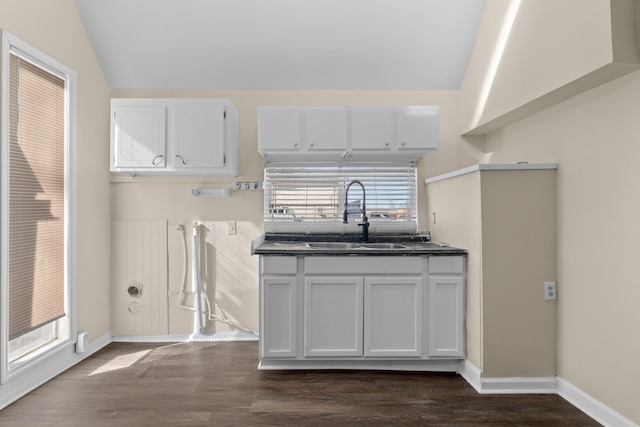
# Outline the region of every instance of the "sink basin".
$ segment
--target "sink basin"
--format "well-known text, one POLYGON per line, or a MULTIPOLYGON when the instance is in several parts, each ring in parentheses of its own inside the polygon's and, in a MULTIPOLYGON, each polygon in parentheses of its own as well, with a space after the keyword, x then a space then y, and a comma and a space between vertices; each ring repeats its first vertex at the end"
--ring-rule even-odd
POLYGON ((360 246, 354 243, 344 242, 310 242, 305 245, 310 248, 321 249, 348 249, 360 246))
POLYGON ((395 243, 360 243, 359 247, 367 249, 403 249, 408 247, 406 246, 401 244, 395 243))
POLYGON ((407 247, 401 244, 395 243, 367 243, 363 242, 361 243, 339 242, 310 242, 305 244, 308 248, 315 249, 403 249, 407 247))

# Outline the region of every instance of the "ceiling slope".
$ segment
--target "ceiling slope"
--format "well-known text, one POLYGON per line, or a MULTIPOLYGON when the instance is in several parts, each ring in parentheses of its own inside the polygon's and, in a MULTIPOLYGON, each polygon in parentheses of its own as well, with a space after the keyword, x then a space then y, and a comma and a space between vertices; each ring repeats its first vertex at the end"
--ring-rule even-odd
POLYGON ((486 0, 76 0, 79 12, 109 82, 112 88, 200 89, 224 90, 452 90, 459 89, 470 55, 486 0))

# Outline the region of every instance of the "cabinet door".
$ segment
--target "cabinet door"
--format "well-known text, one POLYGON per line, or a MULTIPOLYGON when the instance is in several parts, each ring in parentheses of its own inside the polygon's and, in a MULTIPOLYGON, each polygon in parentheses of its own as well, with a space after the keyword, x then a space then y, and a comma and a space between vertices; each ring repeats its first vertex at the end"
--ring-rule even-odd
POLYGON ((305 356, 311 357, 316 356, 332 357, 363 356, 363 319, 362 315, 363 299, 363 277, 305 277, 305 332, 304 336, 305 346, 305 356))
POLYGON ((166 108, 158 106, 137 106, 135 107, 116 107, 113 111, 113 123, 114 167, 118 169, 137 168, 164 168, 166 164, 166 108))
POLYGON ((297 353, 297 291, 297 285, 296 276, 270 276, 262 278, 261 318, 260 345, 261 357, 295 357, 297 353))
POLYGON ((347 150, 347 145, 348 128, 347 123, 347 110, 344 108, 309 108, 306 112, 306 148, 309 150, 347 150))
POLYGON ((272 108, 261 108, 259 111, 259 151, 262 152, 273 150, 299 150, 301 141, 301 108, 293 107, 276 107, 272 108))
POLYGON ((364 355, 370 357, 418 357, 422 355, 422 279, 418 277, 391 278, 387 277, 365 277, 364 284, 364 355))
POLYGON ((429 276, 429 293, 428 314, 429 333, 428 356, 464 357, 464 279, 460 276, 429 276))
POLYGON ((188 105, 177 105, 174 110, 174 117, 173 124, 174 128, 173 151, 173 164, 176 169, 185 168, 220 168, 224 166, 225 159, 224 146, 224 107, 220 105, 192 104, 188 105))
POLYGON ((409 107, 399 108, 397 112, 397 137, 399 149, 425 149, 430 148, 437 149, 439 145, 438 108, 434 106, 417 106, 409 107))
POLYGON ((384 150, 391 149, 393 144, 394 130, 393 109, 389 108, 353 108, 351 114, 351 127, 352 150, 363 150, 367 149, 384 150))

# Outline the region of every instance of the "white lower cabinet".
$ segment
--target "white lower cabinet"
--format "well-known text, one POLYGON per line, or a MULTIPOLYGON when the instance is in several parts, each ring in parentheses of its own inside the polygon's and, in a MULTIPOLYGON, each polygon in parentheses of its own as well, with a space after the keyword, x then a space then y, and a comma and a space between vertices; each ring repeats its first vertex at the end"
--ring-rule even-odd
POLYGON ((363 356, 363 277, 305 277, 304 312, 304 355, 310 357, 317 356, 328 357, 363 356))
POLYGON ((363 367, 381 366, 396 369, 429 369, 430 365, 438 369, 455 367, 455 364, 441 365, 449 360, 454 362, 465 357, 465 255, 449 256, 389 256, 329 257, 315 256, 303 257, 261 256, 260 317, 260 355, 262 368, 363 367))
POLYGON ((420 357, 422 353, 422 277, 366 277, 364 283, 364 355, 368 357, 420 357))
POLYGON ((296 276, 271 276, 262 279, 261 297, 263 306, 270 309, 262 311, 260 350, 262 357, 295 357, 297 353, 297 283, 296 276))
POLYGON ((462 277, 448 276, 430 276, 429 281, 429 297, 428 313, 429 335, 428 356, 462 357, 464 353, 464 325, 460 323, 464 316, 464 297, 463 293, 464 285, 462 277))

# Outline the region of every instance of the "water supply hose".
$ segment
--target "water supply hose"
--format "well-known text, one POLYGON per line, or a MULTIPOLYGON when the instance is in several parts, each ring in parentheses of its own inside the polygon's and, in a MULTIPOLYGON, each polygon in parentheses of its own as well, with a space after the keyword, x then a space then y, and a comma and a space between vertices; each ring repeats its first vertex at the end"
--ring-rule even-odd
POLYGON ((195 313, 195 329, 194 334, 201 335, 204 328, 202 314, 202 298, 200 284, 199 234, 200 221, 193 222, 192 251, 192 290, 194 294, 195 313))

